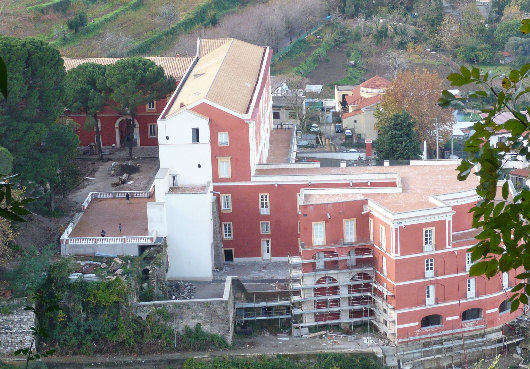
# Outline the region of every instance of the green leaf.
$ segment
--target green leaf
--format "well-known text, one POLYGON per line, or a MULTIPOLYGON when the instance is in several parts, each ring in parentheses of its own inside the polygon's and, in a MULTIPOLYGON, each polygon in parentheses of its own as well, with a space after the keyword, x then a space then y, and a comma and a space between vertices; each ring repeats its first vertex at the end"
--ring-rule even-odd
POLYGON ((3 59, 0 57, 0 91, 6 100, 7 100, 8 94, 8 90, 7 77, 8 79, 7 72, 7 68, 5 63, 3 59))
POLYGON ((504 207, 504 203, 503 202, 499 202, 499 203, 495 205, 495 207, 493 211, 493 217, 497 217, 502 211, 504 207))
POLYGON ((20 222, 25 222, 25 219, 17 215, 12 212, 2 208, 0 208, 0 217, 3 218, 13 221, 20 222))
POLYGON ((524 283, 520 283, 518 284, 514 287, 512 288, 511 292, 516 292, 524 288, 525 286, 525 284, 524 283))
POLYGON ((512 302, 510 311, 512 312, 516 311, 520 304, 520 300, 518 299, 517 299, 512 302))
POLYGON ((502 196, 504 200, 507 200, 509 195, 509 186, 507 181, 503 184, 502 189, 502 196))
POLYGON ((469 275, 472 276, 477 276, 485 274, 486 270, 486 269, 488 266, 488 261, 480 261, 482 262, 478 262, 472 265, 469 271, 469 275))
MULTIPOLYGON (((530 272, 523 272, 525 273, 521 273, 515 276, 516 279, 525 279, 530 278, 530 272)), ((530 285, 528 285, 527 288, 530 287, 530 285)))
POLYGON ((451 83, 452 86, 462 86, 470 82, 469 80, 465 78, 461 75, 457 73, 451 73, 447 78, 451 83))
POLYGON ((471 74, 473 78, 478 79, 479 79, 480 75, 480 70, 478 68, 474 67, 473 67, 471 71, 471 74))
POLYGON ((507 121, 506 121, 504 125, 505 129, 510 131, 512 132, 512 136, 520 136, 526 128, 526 126, 520 121, 516 119, 511 119, 507 121))
POLYGON ((530 34, 530 19, 523 19, 521 22, 522 24, 520 29, 523 34, 525 35, 530 34))
POLYGON ((511 81, 506 77, 502 80, 502 84, 501 82, 503 88, 506 89, 507 89, 511 87, 511 81))
POLYGON ((521 294, 519 300, 520 298, 520 301, 524 304, 528 304, 528 298, 526 294, 521 294))
POLYGON ((513 83, 517 83, 520 79, 520 76, 519 71, 514 69, 515 70, 511 70, 509 74, 509 78, 513 83))

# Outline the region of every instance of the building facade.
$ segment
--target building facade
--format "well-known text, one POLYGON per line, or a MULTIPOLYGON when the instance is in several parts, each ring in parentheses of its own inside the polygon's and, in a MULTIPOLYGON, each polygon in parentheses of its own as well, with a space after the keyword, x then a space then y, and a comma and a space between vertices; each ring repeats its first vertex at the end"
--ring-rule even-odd
MULTIPOLYGON (((167 99, 164 98, 139 107, 135 113, 134 136, 134 146, 158 146, 158 141, 157 134, 158 130, 157 125, 157 120, 161 113, 167 103, 167 99)), ((102 142, 102 146, 107 146, 126 147, 125 141, 127 136, 127 122, 131 120, 131 116, 122 114, 118 111, 109 102, 98 115, 99 125, 102 142)), ((192 61, 191 57, 174 56, 176 57, 147 57, 153 62, 164 69, 166 75, 175 78, 177 85, 192 61)), ((69 113, 66 118, 75 122, 76 132, 79 138, 80 146, 88 146, 95 143, 95 130, 89 131, 83 128, 86 120, 86 114, 80 113, 69 113)), ((65 67, 67 71, 85 63, 94 63, 104 65, 114 64, 120 58, 90 58, 78 59, 64 58, 65 67)))
POLYGON ((272 163, 269 159, 278 149, 270 140, 273 127, 271 90, 269 73, 271 50, 233 39, 199 40, 196 55, 158 120, 158 140, 160 156, 160 169, 155 179, 155 201, 147 204, 149 231, 167 239, 169 264, 168 279, 212 280, 212 267, 219 261, 290 261, 291 290, 300 292, 293 298, 295 320, 294 328, 301 329, 323 324, 348 325, 368 321, 374 324, 391 339, 399 343, 498 327, 520 315, 521 311, 509 313, 508 290, 514 282, 514 273, 491 278, 469 277, 470 255, 467 251, 479 231, 472 227, 472 216, 468 211, 479 199, 475 191, 478 181, 475 175, 462 182, 456 179, 455 165, 427 165, 423 162, 413 162, 411 166, 322 168, 315 164, 280 162, 272 163))

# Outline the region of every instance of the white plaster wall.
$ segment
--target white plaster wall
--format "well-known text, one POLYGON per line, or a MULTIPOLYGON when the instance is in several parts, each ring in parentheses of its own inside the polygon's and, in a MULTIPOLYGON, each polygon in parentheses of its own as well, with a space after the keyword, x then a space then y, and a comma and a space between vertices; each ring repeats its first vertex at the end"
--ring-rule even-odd
POLYGON ((169 269, 167 275, 167 279, 206 280, 212 280, 213 257, 212 256, 213 234, 212 211, 212 194, 208 191, 203 194, 174 194, 170 193, 166 195, 167 242, 168 248, 169 269))
POLYGON ((208 119, 195 113, 183 109, 182 112, 166 120, 158 120, 158 128, 160 168, 168 168, 169 176, 176 174, 178 175, 178 185, 194 185, 205 184, 212 180, 212 170, 210 140, 209 123, 208 119), (192 128, 199 128, 199 143, 192 143, 192 128))
POLYGON ((165 198, 165 194, 169 191, 169 172, 168 168, 160 168, 157 173, 155 177, 154 183, 155 187, 155 199, 159 202, 163 202, 165 198))
POLYGON ((153 231, 156 231, 156 235, 162 237, 167 236, 167 229, 165 209, 165 202, 148 202, 147 205, 148 229, 149 234, 152 234, 153 231))

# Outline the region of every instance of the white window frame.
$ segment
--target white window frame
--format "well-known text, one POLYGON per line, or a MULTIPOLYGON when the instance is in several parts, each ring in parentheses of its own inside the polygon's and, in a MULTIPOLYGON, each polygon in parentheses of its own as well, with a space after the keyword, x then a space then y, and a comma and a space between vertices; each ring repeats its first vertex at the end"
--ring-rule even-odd
POLYGON ((219 157, 218 160, 218 177, 221 178, 231 178, 231 158, 229 157, 219 157))
POLYGON ((222 223, 223 231, 223 239, 226 240, 232 240, 233 238, 233 229, 232 222, 224 222, 222 223))
POLYGON ((356 242, 356 221, 355 217, 350 219, 344 219, 343 222, 343 229, 344 243, 352 243, 356 242))
POLYGON ((218 145, 221 146, 229 146, 229 136, 228 132, 218 132, 218 145))
POLYGON ((325 222, 313 222, 312 225, 312 238, 313 244, 314 246, 318 246, 325 245, 326 241, 325 232, 325 222))
POLYGON ((148 124, 148 134, 149 138, 156 138, 157 136, 157 124, 155 123, 150 123, 152 124, 148 124), (154 135, 153 133, 154 131, 154 135))
POLYGON ((476 296, 476 282, 475 278, 469 278, 471 279, 467 279, 467 297, 468 299, 475 298, 476 296))
POLYGON ((426 252, 434 251, 435 247, 434 239, 435 235, 435 229, 434 227, 430 227, 428 228, 424 228, 423 231, 423 251, 426 252))
POLYGON ((226 213, 232 211, 232 203, 231 194, 222 194, 220 195, 221 203, 221 211, 226 213))
POLYGON ((425 259, 425 278, 429 278, 434 277, 434 258, 427 258, 429 259, 425 259))
POLYGON ((192 143, 200 143, 200 129, 196 127, 192 128, 192 143))
POLYGON ((466 255, 466 272, 469 272, 470 269, 473 264, 471 257, 472 254, 469 252, 467 252, 466 255))
POLYGON ((387 276, 387 261, 384 255, 382 257, 382 269, 383 275, 387 276))
POLYGON ((269 238, 267 239, 261 239, 262 256, 262 260, 270 260, 271 258, 271 239, 269 238), (263 250, 264 248, 268 248, 268 253, 264 253, 263 250), (266 255, 268 256, 265 256, 266 255))
POLYGON ((509 276, 508 272, 503 272, 502 275, 502 286, 504 290, 510 289, 509 288, 509 276))
POLYGON ((373 242, 374 240, 374 228, 373 219, 371 218, 369 218, 369 233, 370 241, 373 242))
POLYGON ((146 104, 146 111, 156 111, 156 101, 151 101, 146 104))
POLYGON ((426 305, 434 305, 436 300, 435 299, 435 285, 427 285, 426 288, 426 305))
POLYGON ((386 231, 384 226, 382 225, 380 225, 380 245, 381 249, 385 250, 386 252, 386 231))
POLYGON ((260 214, 263 215, 270 215, 270 197, 268 193, 260 193, 259 196, 259 200, 260 214))
POLYGON ((271 221, 260 221, 260 233, 263 234, 269 234, 271 233, 270 222, 271 221))

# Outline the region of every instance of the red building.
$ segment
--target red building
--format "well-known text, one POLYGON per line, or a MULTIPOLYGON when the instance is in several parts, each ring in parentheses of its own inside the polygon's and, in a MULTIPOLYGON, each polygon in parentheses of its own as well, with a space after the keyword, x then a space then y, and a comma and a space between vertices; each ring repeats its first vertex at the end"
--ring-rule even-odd
MULTIPOLYGON (((157 133, 157 120, 161 113, 167 102, 166 98, 149 103, 137 109, 135 116, 135 121, 134 135, 136 146, 158 146, 157 133)), ((127 132, 127 121, 132 117, 123 115, 113 109, 112 105, 106 105, 104 110, 98 113, 98 117, 102 141, 102 146, 113 146, 120 147, 124 145, 127 132)), ((178 56, 174 57, 147 57, 165 70, 166 75, 175 78, 178 84, 193 59, 190 57, 185 57, 178 56)), ((79 137, 81 147, 95 143, 95 131, 88 131, 83 128, 86 118, 86 114, 69 114, 68 117, 77 123, 78 127, 76 131, 79 137)), ((65 67, 67 71, 81 64, 88 63, 95 63, 105 65, 114 64, 120 58, 92 58, 78 59, 64 58, 65 67)))

